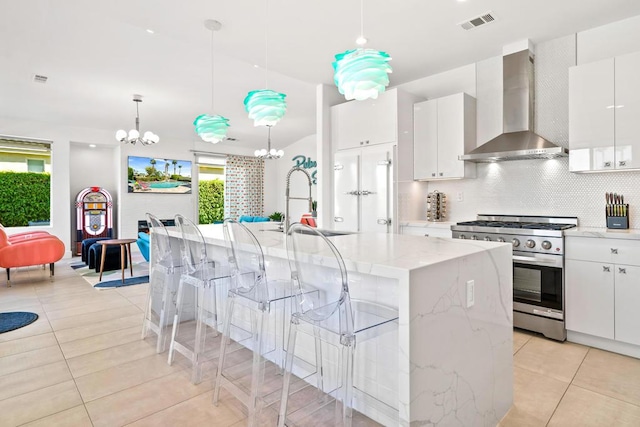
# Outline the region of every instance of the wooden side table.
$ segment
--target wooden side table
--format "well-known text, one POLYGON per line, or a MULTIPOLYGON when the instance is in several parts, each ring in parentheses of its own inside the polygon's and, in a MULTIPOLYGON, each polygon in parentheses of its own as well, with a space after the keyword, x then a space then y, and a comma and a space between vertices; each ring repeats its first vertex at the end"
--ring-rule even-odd
POLYGON ((100 268, 100 274, 99 281, 103 280, 102 279, 103 270, 106 257, 107 247, 111 245, 120 245, 121 261, 122 279, 122 283, 124 283, 125 267, 125 247, 128 254, 128 259, 130 270, 131 277, 133 277, 133 268, 132 264, 131 251, 130 247, 131 243, 136 242, 136 239, 109 239, 107 240, 101 240, 96 243, 102 244, 102 250, 100 268))

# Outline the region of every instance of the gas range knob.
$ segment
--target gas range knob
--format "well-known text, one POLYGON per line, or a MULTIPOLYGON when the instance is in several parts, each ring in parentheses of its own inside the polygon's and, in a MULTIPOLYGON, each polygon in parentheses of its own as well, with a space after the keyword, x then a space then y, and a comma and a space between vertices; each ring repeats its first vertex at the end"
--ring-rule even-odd
POLYGON ((477 240, 478 239, 476 235, 472 235, 471 239, 473 240, 477 240))
POLYGON ((491 238, 489 236, 485 236, 484 239, 486 241, 491 241, 491 238))
POLYGON ((497 240, 498 242, 503 243, 505 242, 505 239, 501 237, 498 237, 497 240))
POLYGON ((534 248, 536 244, 533 240, 530 239, 526 241, 526 247, 529 248, 534 248))
POLYGON ((514 247, 518 247, 520 245, 520 241, 518 239, 514 238, 512 241, 513 248, 514 247))
POLYGON ((546 240, 541 243, 542 248, 546 250, 550 249, 552 246, 552 245, 548 240, 547 242, 546 240))

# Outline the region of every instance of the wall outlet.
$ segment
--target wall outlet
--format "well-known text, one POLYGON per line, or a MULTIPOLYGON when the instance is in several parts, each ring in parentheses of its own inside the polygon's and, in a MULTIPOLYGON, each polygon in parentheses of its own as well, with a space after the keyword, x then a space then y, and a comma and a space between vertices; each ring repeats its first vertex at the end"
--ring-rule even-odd
POLYGON ((458 201, 462 202, 464 199, 464 193, 462 192, 457 192, 457 201, 458 201))
POLYGON ((470 280, 466 282, 466 307, 469 308, 474 305, 475 301, 475 282, 474 280, 470 280))

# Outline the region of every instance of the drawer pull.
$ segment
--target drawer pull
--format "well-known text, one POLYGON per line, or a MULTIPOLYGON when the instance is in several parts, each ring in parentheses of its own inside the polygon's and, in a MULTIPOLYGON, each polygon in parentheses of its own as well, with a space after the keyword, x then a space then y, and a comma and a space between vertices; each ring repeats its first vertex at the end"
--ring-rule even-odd
POLYGON ((616 248, 611 248, 611 254, 618 254, 618 249, 616 248))
POLYGON ((603 272, 610 272, 610 267, 608 266, 603 266, 603 272))
POLYGON ((626 274, 626 268, 619 268, 619 273, 622 274, 626 274))

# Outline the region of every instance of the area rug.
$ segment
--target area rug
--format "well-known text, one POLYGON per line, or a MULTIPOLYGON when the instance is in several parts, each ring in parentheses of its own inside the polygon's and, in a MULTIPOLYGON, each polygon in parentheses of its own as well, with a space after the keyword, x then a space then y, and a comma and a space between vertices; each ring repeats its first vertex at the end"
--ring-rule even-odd
POLYGON ((8 312, 6 313, 0 313, 0 334, 18 329, 28 325, 32 323, 38 319, 38 314, 29 312, 8 312))
MULTIPOLYGON (((133 266, 133 275, 131 275, 129 267, 126 268, 125 273, 125 284, 128 279, 139 279, 141 277, 147 277, 146 282, 130 283, 130 285, 148 282, 149 267, 149 263, 143 260, 139 261, 134 260, 132 264, 133 266)), ((94 286, 100 282, 100 273, 95 271, 95 269, 89 269, 87 265, 76 267, 78 263, 74 262, 69 265, 75 272, 81 276, 92 286, 94 286)), ((111 270, 103 272, 102 282, 115 281, 119 281, 121 285, 122 274, 122 270, 118 269, 119 270, 111 270)), ((102 287, 96 289, 111 289, 115 287, 102 287)))
POLYGON ((94 285, 94 288, 102 289, 115 288, 126 286, 135 285, 149 282, 149 275, 144 276, 125 278, 124 284, 121 279, 100 282, 94 285))

